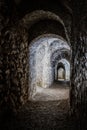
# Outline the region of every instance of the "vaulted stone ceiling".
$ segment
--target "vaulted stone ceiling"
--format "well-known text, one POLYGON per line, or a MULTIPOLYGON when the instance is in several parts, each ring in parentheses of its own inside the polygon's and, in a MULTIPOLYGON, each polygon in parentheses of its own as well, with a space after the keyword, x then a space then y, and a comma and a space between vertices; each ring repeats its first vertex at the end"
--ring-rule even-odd
POLYGON ((20 12, 20 13, 24 14, 22 13, 28 12, 34 9, 34 10, 37 9, 41 9, 50 10, 48 9, 52 10, 57 11, 59 7, 61 11, 62 10, 63 10, 71 14, 72 12, 71 8, 70 7, 70 1, 68 0, 54 0, 56 1, 52 0, 51 1, 49 0, 14 0, 14 1, 16 5, 16 6, 20 12))
MULTIPOLYGON (((39 10, 41 9, 46 11, 50 11, 58 15, 63 20, 66 27, 68 31, 68 35, 69 35, 72 46, 72 72, 72 83, 71 83, 74 95, 75 102, 74 100, 71 106, 74 106, 76 109, 76 104, 77 106, 79 102, 80 103, 82 104, 81 99, 80 101, 81 98, 86 101, 84 94, 87 95, 86 91, 87 79, 86 73, 87 51, 87 41, 86 39, 87 35, 85 26, 86 27, 87 27, 86 23, 87 11, 87 0, 70 0, 72 1, 66 0, 60 0, 56 1, 52 0, 26 0, 18 0, 20 1, 14 0, 1 0, 0 3, 0 38, 2 37, 1 45, 2 49, 1 48, 0 54, 1 62, 3 63, 1 66, 2 72, 1 77, 1 79, 3 74, 3 83, 2 88, 4 88, 5 86, 4 92, 6 88, 6 90, 10 91, 9 89, 11 86, 11 80, 13 79, 10 80, 8 74, 9 76, 9 71, 4 71, 9 68, 12 65, 8 64, 8 60, 11 62, 15 61, 14 58, 13 53, 11 49, 13 46, 15 42, 17 48, 18 45, 19 47, 20 48, 18 51, 21 52, 21 47, 20 47, 24 43, 27 47, 25 48, 25 52, 27 52, 28 43, 27 45, 26 42, 25 34, 26 36, 25 30, 23 30, 22 25, 18 28, 18 24, 16 24, 21 18, 25 16, 25 14, 29 13, 35 10, 39 10), (11 56, 12 56, 11 61, 9 55, 11 53, 12 53, 11 56), (9 86, 7 90, 6 85, 7 86, 8 86, 10 85, 10 87, 9 86), (82 91, 84 93, 79 93, 82 91), (20 40, 21 42, 22 44, 20 44, 20 40)), ((0 94, 0 99, 4 100, 3 95, 3 94, 0 94)), ((18 63, 20 60, 20 55, 18 55, 18 63)), ((19 96, 17 100, 19 100, 20 96, 20 93, 18 93, 18 97, 19 96)), ((11 72, 11 78, 14 77, 11 72)), ((23 66, 21 66, 21 67, 23 71, 23 66)), ((15 51, 16 55, 17 53, 17 51, 15 51)), ((23 82, 20 83, 23 85, 23 82)), ((26 84, 26 80, 25 78, 25 82, 26 84)), ((27 87, 27 83, 26 85, 26 89, 27 87)), ((22 97, 21 100, 23 100, 22 97)), ((7 96, 9 95, 4 95, 7 96)))

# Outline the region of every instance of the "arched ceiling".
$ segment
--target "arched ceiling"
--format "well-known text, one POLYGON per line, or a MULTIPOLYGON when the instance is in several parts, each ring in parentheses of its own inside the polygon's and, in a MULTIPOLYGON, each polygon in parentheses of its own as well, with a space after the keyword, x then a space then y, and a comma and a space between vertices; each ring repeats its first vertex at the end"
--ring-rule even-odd
POLYGON ((36 8, 40 8, 38 9, 42 8, 46 9, 49 8, 53 9, 53 7, 58 7, 62 8, 67 11, 67 12, 72 13, 72 11, 70 7, 70 0, 55 0, 55 3, 54 0, 50 0, 52 1, 48 0, 44 1, 46 0, 14 0, 14 1, 18 7, 19 7, 21 11, 26 10, 30 10, 34 9, 35 11, 36 8), (32 4, 32 8, 31 6, 32 4))
MULTIPOLYGON (((65 25, 63 21, 59 16, 52 12, 48 11, 41 10, 37 10, 35 11, 25 15, 24 18, 23 18, 19 21, 19 25, 22 27, 27 28, 25 29, 29 31, 30 29, 31 36, 32 38, 32 34, 31 32, 37 32, 37 33, 41 31, 39 30, 40 31, 34 29, 37 29, 36 27, 38 26, 38 30, 39 28, 41 29, 42 27, 43 31, 42 29, 41 32, 46 31, 50 29, 51 29, 51 31, 49 32, 45 32, 48 33, 52 33, 54 32, 54 35, 56 31, 55 30, 59 30, 57 31, 62 34, 59 35, 63 37, 68 41, 69 44, 69 39, 65 25), (45 25, 43 28, 44 22, 46 26, 47 24, 47 28, 45 25), (49 24, 54 24, 50 26, 49 25, 49 24), (34 26, 34 28, 31 27, 34 26), (53 32, 51 32, 52 30, 53 30, 53 32), (57 25, 56 27, 54 26, 57 25), (39 26, 37 25, 39 24, 39 26), (52 29, 54 28, 54 30, 52 29)), ((39 35, 41 35, 40 33, 39 35)))
POLYGON ((70 1, 68 0, 54 0, 56 1, 52 0, 1 0, 0 3, 0 8, 2 5, 4 9, 5 6, 7 8, 8 6, 8 9, 3 10, 10 15, 14 15, 14 18, 16 14, 17 16, 15 17, 22 17, 26 14, 35 10, 42 10, 51 11, 55 13, 61 13, 65 12, 64 13, 66 12, 67 15, 67 13, 71 14, 72 10, 71 12, 70 3, 70 1), (2 4, 3 3, 5 4, 2 4))

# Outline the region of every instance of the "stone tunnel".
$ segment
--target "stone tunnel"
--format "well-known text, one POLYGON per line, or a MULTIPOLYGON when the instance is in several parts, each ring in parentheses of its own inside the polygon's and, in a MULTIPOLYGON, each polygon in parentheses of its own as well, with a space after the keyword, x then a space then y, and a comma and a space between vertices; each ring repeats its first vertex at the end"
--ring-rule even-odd
MULTIPOLYGON (((46 35, 43 35, 39 37, 32 41, 29 47, 29 80, 30 92, 31 98, 33 95, 31 94, 35 94, 36 89, 37 87, 48 88, 53 84, 56 76, 57 70, 56 64, 60 64, 56 62, 60 61, 58 62, 60 62, 63 61, 62 63, 64 64, 64 60, 65 61, 63 58, 64 53, 67 52, 65 53, 69 53, 71 52, 70 47, 66 41, 62 38, 56 35, 48 34, 44 34, 46 35), (61 61, 60 60, 61 58, 61 61)), ((70 65, 68 62, 69 65, 67 66, 66 60, 65 64, 66 63, 64 66, 67 68, 64 69, 66 69, 66 79, 67 81, 67 76, 69 76, 70 79, 70 75, 67 75, 69 72, 70 74, 70 68, 69 64, 70 65)), ((71 56, 67 57, 70 58, 70 57, 71 56)))
POLYGON ((87 21, 87 0, 60 0, 56 1, 44 0, 7 0, 1 0, 0 3, 0 130, 7 130, 43 130, 71 130, 75 129, 82 130, 86 130, 87 128, 86 122, 87 116, 87 21))

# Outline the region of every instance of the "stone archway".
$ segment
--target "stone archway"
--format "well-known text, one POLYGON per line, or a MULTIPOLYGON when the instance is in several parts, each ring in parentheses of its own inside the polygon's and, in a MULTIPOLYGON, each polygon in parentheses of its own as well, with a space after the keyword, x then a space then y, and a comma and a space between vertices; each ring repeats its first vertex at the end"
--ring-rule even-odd
POLYGON ((70 70, 71 72, 70 67, 70 62, 66 59, 63 58, 57 62, 55 66, 55 80, 58 80, 58 76, 57 72, 58 74, 57 70, 61 67, 64 69, 65 73, 65 81, 70 81, 70 72, 71 74, 70 70))
POLYGON ((61 37, 57 35, 53 34, 44 34, 46 35, 42 35, 38 37, 32 41, 29 47, 29 84, 30 82, 29 87, 29 94, 31 99, 35 94, 37 90, 37 87, 48 88, 51 86, 54 81, 55 78, 54 77, 55 70, 53 66, 54 62, 56 63, 57 61, 56 57, 61 54, 59 53, 61 52, 62 53, 63 50, 67 50, 70 51, 70 47, 65 40, 61 37), (55 51, 57 51, 57 55, 55 55, 53 59, 52 58, 51 60, 53 53, 54 55, 55 51), (53 63, 52 61, 53 60, 53 63))

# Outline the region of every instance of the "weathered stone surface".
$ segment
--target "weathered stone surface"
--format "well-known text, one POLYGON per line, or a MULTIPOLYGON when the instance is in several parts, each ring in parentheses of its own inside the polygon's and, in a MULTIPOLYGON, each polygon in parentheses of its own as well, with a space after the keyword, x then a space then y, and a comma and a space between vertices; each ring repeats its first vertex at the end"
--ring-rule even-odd
POLYGON ((3 88, 3 92, 1 89, 1 96, 3 93, 2 100, 2 105, 3 103, 7 104, 8 107, 10 107, 10 109, 16 109, 21 105, 19 104, 24 103, 27 97, 27 93, 28 79, 28 61, 27 54, 28 44, 25 30, 21 28, 21 32, 20 34, 20 30, 12 28, 13 29, 8 28, 10 29, 5 30, 4 35, 3 33, 2 46, 4 51, 3 52, 3 64, 4 78, 5 82, 3 88))
POLYGON ((87 61, 87 55, 86 57, 87 51, 87 29, 86 18, 87 20, 86 16, 87 8, 85 6, 87 5, 87 1, 83 0, 84 1, 80 0, 79 2, 75 1, 73 3, 74 16, 73 19, 74 19, 73 24, 74 25, 73 32, 74 32, 72 36, 73 38, 73 43, 75 42, 74 46, 73 44, 72 47, 72 53, 73 51, 72 60, 72 73, 71 82, 72 90, 71 95, 72 107, 74 111, 74 112, 78 113, 76 115, 78 116, 80 120, 83 120, 84 118, 87 114, 87 78, 86 73, 87 75, 87 69, 86 65, 87 61), (79 20, 79 25, 78 23, 79 20))

